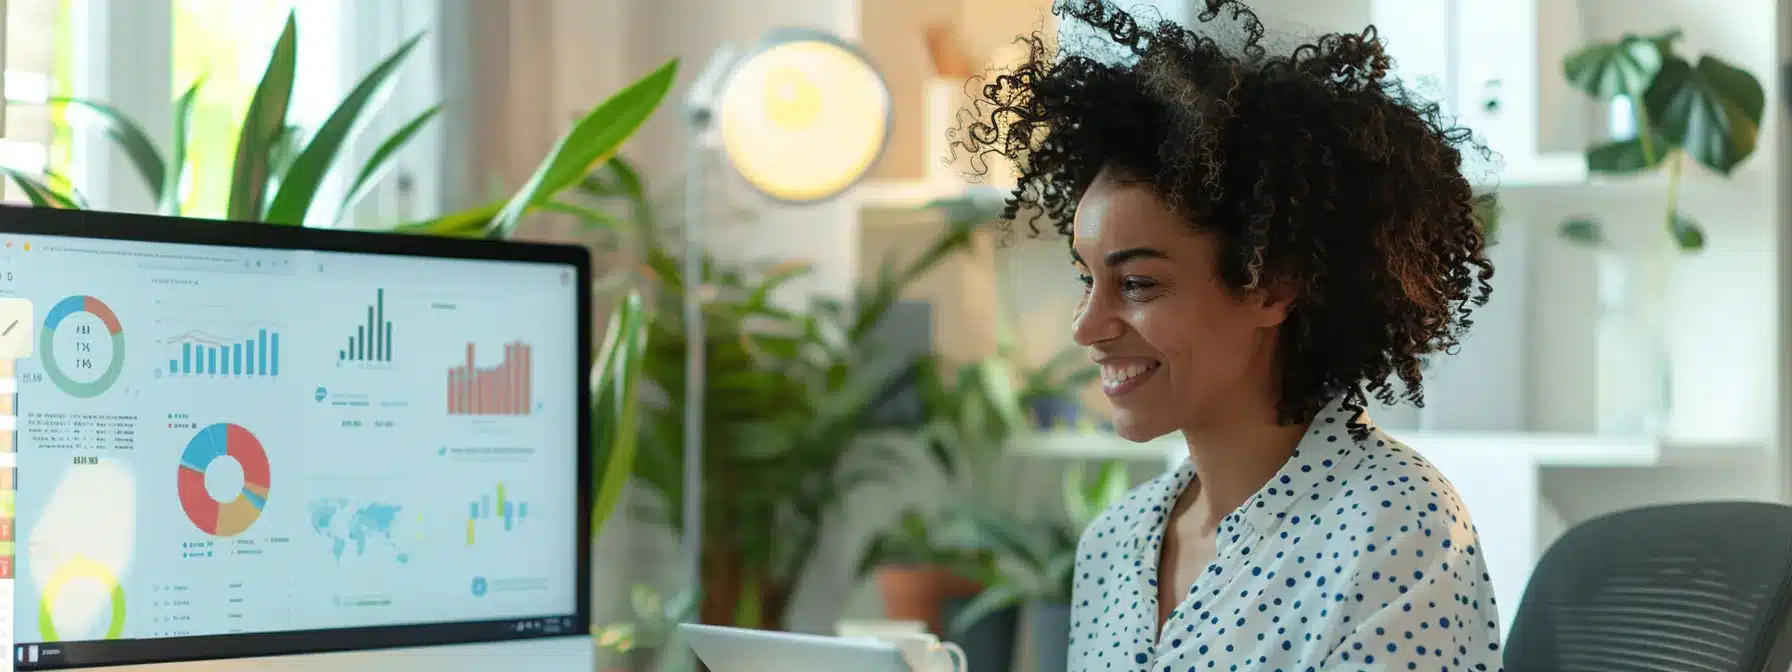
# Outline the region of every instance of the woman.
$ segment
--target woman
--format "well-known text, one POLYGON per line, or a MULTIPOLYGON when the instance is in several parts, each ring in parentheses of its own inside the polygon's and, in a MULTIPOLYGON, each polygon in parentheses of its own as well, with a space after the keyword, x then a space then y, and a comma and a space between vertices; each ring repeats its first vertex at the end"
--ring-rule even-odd
POLYGON ((1415 103, 1388 77, 1389 59, 1373 33, 1329 35, 1279 54, 1263 47, 1263 25, 1235 0, 1208 0, 1194 31, 1161 21, 1145 26, 1102 0, 1066 0, 1055 11, 1063 20, 1088 27, 1130 55, 1111 63, 1066 45, 1054 53, 1035 35, 1029 61, 987 81, 957 140, 960 149, 1013 161, 1021 175, 1005 218, 1050 223, 1070 240, 1072 264, 1086 291, 1074 319, 1074 338, 1099 365, 1118 434, 1135 442, 1181 431, 1190 460, 1131 493, 1087 529, 1077 552, 1070 669, 1076 672, 1222 670, 1500 670, 1498 618, 1476 534, 1457 494, 1432 465, 1372 425, 1363 410, 1370 398, 1421 404, 1421 358, 1457 345, 1473 307, 1487 302, 1491 273, 1463 165, 1468 135, 1441 122, 1437 108, 1415 103), (1201 32, 1217 19, 1237 22, 1237 46, 1201 32))

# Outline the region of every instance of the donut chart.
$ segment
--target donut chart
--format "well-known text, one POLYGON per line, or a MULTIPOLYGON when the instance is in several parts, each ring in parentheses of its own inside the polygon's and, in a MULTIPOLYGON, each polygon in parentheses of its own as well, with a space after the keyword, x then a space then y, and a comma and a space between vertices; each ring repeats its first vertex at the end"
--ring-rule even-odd
POLYGON ((38 628, 45 642, 55 642, 61 639, 53 622, 52 609, 64 587, 71 582, 83 579, 100 583, 109 593, 111 604, 104 639, 111 640, 122 638, 125 623, 126 607, 125 593, 116 576, 105 565, 77 554, 53 571, 43 589, 37 606, 38 628))
POLYGON ((201 429, 185 446, 178 470, 178 493, 181 506, 189 520, 201 531, 216 537, 231 537, 246 531, 260 516, 269 494, 270 472, 266 454, 259 440, 245 428, 232 423, 217 423, 201 429), (215 460, 227 455, 241 464, 244 485, 233 500, 220 502, 206 490, 205 475, 215 460))
MULTIPOLYGON (((46 314, 38 345, 45 374, 62 391, 76 398, 92 398, 105 393, 117 380, 122 372, 125 358, 125 340, 121 324, 111 308, 93 296, 75 295, 61 299, 46 314), (98 378, 84 382, 75 380, 68 375, 64 367, 67 363, 58 360, 55 347, 57 330, 67 318, 78 313, 90 314, 99 320, 109 335, 112 351, 111 360, 98 378)), ((78 367, 83 360, 79 360, 74 364, 78 367)))

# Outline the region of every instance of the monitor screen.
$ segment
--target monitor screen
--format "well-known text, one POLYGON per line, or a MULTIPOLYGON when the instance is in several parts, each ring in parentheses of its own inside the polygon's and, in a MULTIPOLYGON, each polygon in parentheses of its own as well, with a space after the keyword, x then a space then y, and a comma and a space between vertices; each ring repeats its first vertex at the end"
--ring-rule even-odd
MULTIPOLYGON (((0 328, 29 329, 30 353, 11 361, 16 384, 11 437, 16 447, 14 663, 23 670, 547 636, 585 627, 579 615, 581 381, 581 279, 588 270, 562 259, 444 258, 416 252, 401 254, 40 235, 0 230, 0 328)), ((330 232, 304 232, 305 240, 332 241, 330 232)))

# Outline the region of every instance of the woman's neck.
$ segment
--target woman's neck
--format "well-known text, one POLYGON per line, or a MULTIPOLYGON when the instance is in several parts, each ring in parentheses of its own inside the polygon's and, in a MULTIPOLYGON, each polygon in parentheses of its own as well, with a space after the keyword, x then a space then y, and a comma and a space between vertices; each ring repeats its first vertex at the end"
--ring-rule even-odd
POLYGON ((1206 512, 1209 520, 1197 521, 1202 530, 1215 530, 1223 518, 1233 512, 1268 482, 1288 461, 1306 430, 1305 424, 1288 426, 1277 424, 1275 408, 1272 404, 1265 408, 1243 409, 1225 414, 1226 421, 1183 431, 1198 486, 1192 494, 1203 505, 1190 508, 1206 512))

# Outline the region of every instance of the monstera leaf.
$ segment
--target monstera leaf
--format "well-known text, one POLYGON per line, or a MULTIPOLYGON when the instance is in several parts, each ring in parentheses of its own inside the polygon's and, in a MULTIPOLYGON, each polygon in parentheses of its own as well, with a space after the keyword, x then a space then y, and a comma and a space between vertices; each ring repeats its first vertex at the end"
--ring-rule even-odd
POLYGON ((1671 45, 1682 36, 1678 29, 1664 34, 1650 37, 1627 35, 1614 42, 1596 43, 1569 55, 1563 62, 1564 74, 1570 85, 1596 99, 1607 100, 1622 96, 1636 97, 1648 89, 1662 67, 1664 57, 1671 52, 1671 45))
POLYGON ((1762 85, 1749 73, 1716 57, 1701 56, 1696 65, 1677 57, 1667 58, 1643 97, 1644 106, 1653 121, 1652 128, 1695 161, 1726 176, 1755 151, 1765 107, 1765 95, 1762 85))

